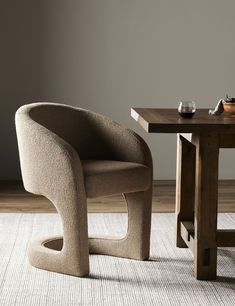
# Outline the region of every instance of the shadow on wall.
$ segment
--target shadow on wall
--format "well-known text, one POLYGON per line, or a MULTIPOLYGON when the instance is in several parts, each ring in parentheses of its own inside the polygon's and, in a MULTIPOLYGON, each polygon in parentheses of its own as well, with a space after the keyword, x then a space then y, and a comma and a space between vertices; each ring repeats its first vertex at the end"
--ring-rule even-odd
MULTIPOLYGON (((143 2, 132 1, 128 2, 103 0, 99 1, 49 0, 2 0, 1 4, 0 17, 0 35, 1 39, 0 58, 0 138, 1 142, 0 159, 0 180, 13 180, 21 178, 14 122, 14 114, 20 105, 40 101, 62 102, 90 109, 111 117, 115 120, 134 129, 148 141, 148 136, 130 117, 130 106, 143 105, 143 101, 152 101, 154 106, 157 98, 163 102, 161 93, 169 91, 164 89, 159 90, 163 83, 168 87, 162 76, 161 69, 156 61, 152 62, 152 58, 156 59, 156 52, 159 48, 158 38, 154 39, 145 33, 155 33, 152 28, 152 23, 145 22, 149 17, 149 12, 153 11, 152 1, 148 1, 147 7, 143 2), (162 83, 155 78, 157 73, 162 83), (143 32, 143 25, 147 26, 143 32)), ((161 144, 161 154, 165 158, 165 151, 172 152, 171 164, 175 164, 175 144, 173 150, 161 144)), ((154 4, 155 11, 152 15, 153 26, 159 26, 154 22, 159 19, 155 15, 158 11, 154 4)), ((171 168, 162 166, 165 176, 169 177, 167 168, 171 174, 171 168)), ((149 143, 153 139, 149 137, 149 143)))
POLYGON ((0 179, 20 179, 20 173, 19 164, 14 122, 14 116, 15 112, 20 105, 39 99, 41 91, 40 87, 41 71, 41 64, 40 60, 41 48, 41 40, 42 40, 40 28, 42 22, 40 14, 41 10, 41 6, 40 1, 6 1, 1 2, 1 9, 0 18, 1 28, 0 80, 0 133, 1 139, 0 162, 0 179))
POLYGON ((28 103, 44 100, 45 98, 42 93, 43 79, 43 60, 44 52, 43 47, 45 29, 44 26, 45 8, 44 10, 45 1, 40 1, 24 0, 20 1, 8 0, 1 1, 0 20, 0 35, 1 39, 0 60, 0 132, 1 143, 0 156, 0 180, 21 179, 14 121, 15 113, 19 106, 28 103))
POLYGON ((1 1, 0 18, 0 35, 1 39, 0 58, 0 136, 1 143, 0 156, 0 180, 16 180, 21 178, 14 119, 15 113, 20 106, 24 104, 42 101, 59 102, 70 104, 77 100, 78 84, 79 84, 78 73, 82 74, 78 57, 81 43, 74 44, 79 41, 77 38, 79 32, 82 35, 84 29, 79 26, 79 21, 80 7, 83 1, 41 0, 4 0, 1 1))

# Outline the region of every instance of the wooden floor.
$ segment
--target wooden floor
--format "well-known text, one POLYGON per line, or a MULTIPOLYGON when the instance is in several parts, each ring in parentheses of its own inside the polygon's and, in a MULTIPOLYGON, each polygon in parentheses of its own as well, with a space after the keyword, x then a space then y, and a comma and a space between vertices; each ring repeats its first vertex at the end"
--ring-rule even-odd
MULTIPOLYGON (((25 212, 29 213, 36 212, 44 213, 55 212, 55 209, 51 202, 44 197, 32 195, 24 191, 22 184, 19 182, 2 182, 0 185, 0 212, 25 212)), ((175 181, 155 181, 153 191, 153 212, 174 212, 175 204, 175 181)), ((91 212, 126 212, 126 207, 124 202, 122 196, 111 196, 88 200, 88 211, 91 212)), ((235 212, 235 180, 219 181, 219 212, 235 212)))

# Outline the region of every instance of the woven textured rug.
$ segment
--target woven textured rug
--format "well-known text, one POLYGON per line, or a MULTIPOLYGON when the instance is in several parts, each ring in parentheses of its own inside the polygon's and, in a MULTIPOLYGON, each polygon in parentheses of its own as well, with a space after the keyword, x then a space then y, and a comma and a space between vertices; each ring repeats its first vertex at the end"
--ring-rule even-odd
MULTIPOLYGON (((192 273, 192 256, 189 250, 176 248, 174 242, 174 214, 153 214, 151 245, 151 260, 143 262, 99 255, 90 255, 90 262, 91 273, 90 278, 80 278, 44 271, 31 267, 27 261, 26 252, 28 241, 43 235, 61 233, 61 227, 58 215, 54 214, 0 214, 0 305, 20 305, 24 306, 31 305, 64 305, 166 305, 235 305, 235 249, 231 248, 218 249, 218 279, 214 281, 196 281, 192 273)), ((89 214, 89 232, 103 234, 121 234, 125 232, 127 220, 126 214, 89 214)), ((219 228, 235 228, 235 214, 219 214, 219 228)))

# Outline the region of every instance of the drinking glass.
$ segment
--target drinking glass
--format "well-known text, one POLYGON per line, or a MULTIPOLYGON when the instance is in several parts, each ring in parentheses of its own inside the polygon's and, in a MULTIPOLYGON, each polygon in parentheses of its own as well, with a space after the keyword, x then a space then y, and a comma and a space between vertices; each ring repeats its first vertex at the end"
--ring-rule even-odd
POLYGON ((180 101, 179 108, 178 106, 178 111, 181 117, 186 118, 192 118, 196 111, 196 105, 194 101, 180 101))

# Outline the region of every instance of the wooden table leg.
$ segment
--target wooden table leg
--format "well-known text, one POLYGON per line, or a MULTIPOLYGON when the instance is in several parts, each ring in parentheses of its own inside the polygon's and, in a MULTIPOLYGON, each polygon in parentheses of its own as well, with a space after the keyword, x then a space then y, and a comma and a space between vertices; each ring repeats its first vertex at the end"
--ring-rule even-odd
POLYGON ((196 154, 195 146, 189 141, 182 136, 183 135, 177 134, 177 166, 176 189, 176 243, 177 247, 187 247, 181 236, 181 221, 193 221, 194 215, 194 202, 195 180, 195 152, 196 154))
POLYGON ((195 219, 194 223, 195 227, 194 264, 194 274, 197 279, 206 280, 216 279, 217 261, 217 248, 216 243, 217 221, 217 209, 218 187, 218 171, 219 143, 217 134, 210 135, 212 134, 206 135, 203 134, 199 135, 193 135, 193 142, 196 147, 196 174, 195 197, 195 219))

